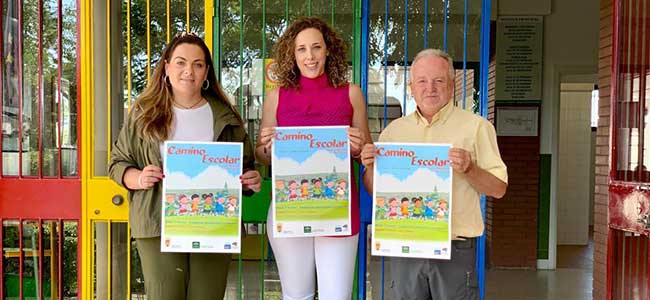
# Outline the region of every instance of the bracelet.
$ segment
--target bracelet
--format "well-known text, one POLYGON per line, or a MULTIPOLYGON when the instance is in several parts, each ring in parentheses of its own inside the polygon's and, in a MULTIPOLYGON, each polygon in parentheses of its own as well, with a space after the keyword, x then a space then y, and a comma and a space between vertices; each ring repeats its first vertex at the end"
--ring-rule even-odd
POLYGON ((138 177, 137 182, 140 189, 144 189, 143 185, 142 184, 142 175, 143 173, 142 170, 138 177))

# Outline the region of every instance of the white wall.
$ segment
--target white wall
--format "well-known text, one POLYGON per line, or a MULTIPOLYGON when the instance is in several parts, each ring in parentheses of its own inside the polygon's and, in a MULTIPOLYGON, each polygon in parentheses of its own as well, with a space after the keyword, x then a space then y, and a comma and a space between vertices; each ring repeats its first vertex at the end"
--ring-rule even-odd
POLYGON ((591 157, 591 93, 594 85, 588 84, 568 84, 561 84, 559 145, 558 158, 559 166, 557 202, 557 245, 586 245, 588 241, 589 211, 591 179, 590 173, 591 157))

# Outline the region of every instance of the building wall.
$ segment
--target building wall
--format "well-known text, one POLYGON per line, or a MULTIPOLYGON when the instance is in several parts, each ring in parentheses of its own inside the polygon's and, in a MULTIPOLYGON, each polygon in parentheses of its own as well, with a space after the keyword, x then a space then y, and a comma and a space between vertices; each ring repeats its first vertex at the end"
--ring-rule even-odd
POLYGON ((608 231, 607 220, 608 198, 608 183, 610 140, 610 132, 609 123, 610 119, 611 69, 612 64, 613 0, 600 0, 600 24, 598 61, 599 89, 599 118, 596 136, 596 152, 594 204, 594 239, 593 300, 606 300, 607 264, 607 243, 608 231))

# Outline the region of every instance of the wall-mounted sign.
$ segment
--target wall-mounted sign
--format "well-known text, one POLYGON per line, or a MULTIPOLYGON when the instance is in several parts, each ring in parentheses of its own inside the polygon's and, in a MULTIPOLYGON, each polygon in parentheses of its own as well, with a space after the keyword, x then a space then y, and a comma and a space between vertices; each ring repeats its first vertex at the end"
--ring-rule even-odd
POLYGON ((497 22, 496 59, 496 101, 541 101, 542 73, 543 18, 539 16, 516 17, 500 17, 497 22))

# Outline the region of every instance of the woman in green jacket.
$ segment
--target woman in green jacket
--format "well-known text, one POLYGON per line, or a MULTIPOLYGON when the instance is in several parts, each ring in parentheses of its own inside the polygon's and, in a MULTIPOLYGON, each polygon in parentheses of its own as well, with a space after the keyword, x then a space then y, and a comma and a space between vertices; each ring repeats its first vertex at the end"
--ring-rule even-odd
POLYGON ((203 40, 194 34, 183 32, 176 35, 165 48, 148 85, 135 102, 112 150, 109 171, 110 177, 129 191, 129 219, 132 237, 136 239, 137 247, 141 260, 147 299, 223 299, 230 260, 230 254, 196 253, 161 253, 161 239, 162 187, 161 182, 163 178, 161 154, 163 142, 167 140, 182 141, 215 141, 242 142, 244 172, 240 179, 246 195, 260 190, 261 176, 254 168, 254 157, 251 145, 240 116, 228 100, 216 79, 213 63, 208 49, 203 40))

